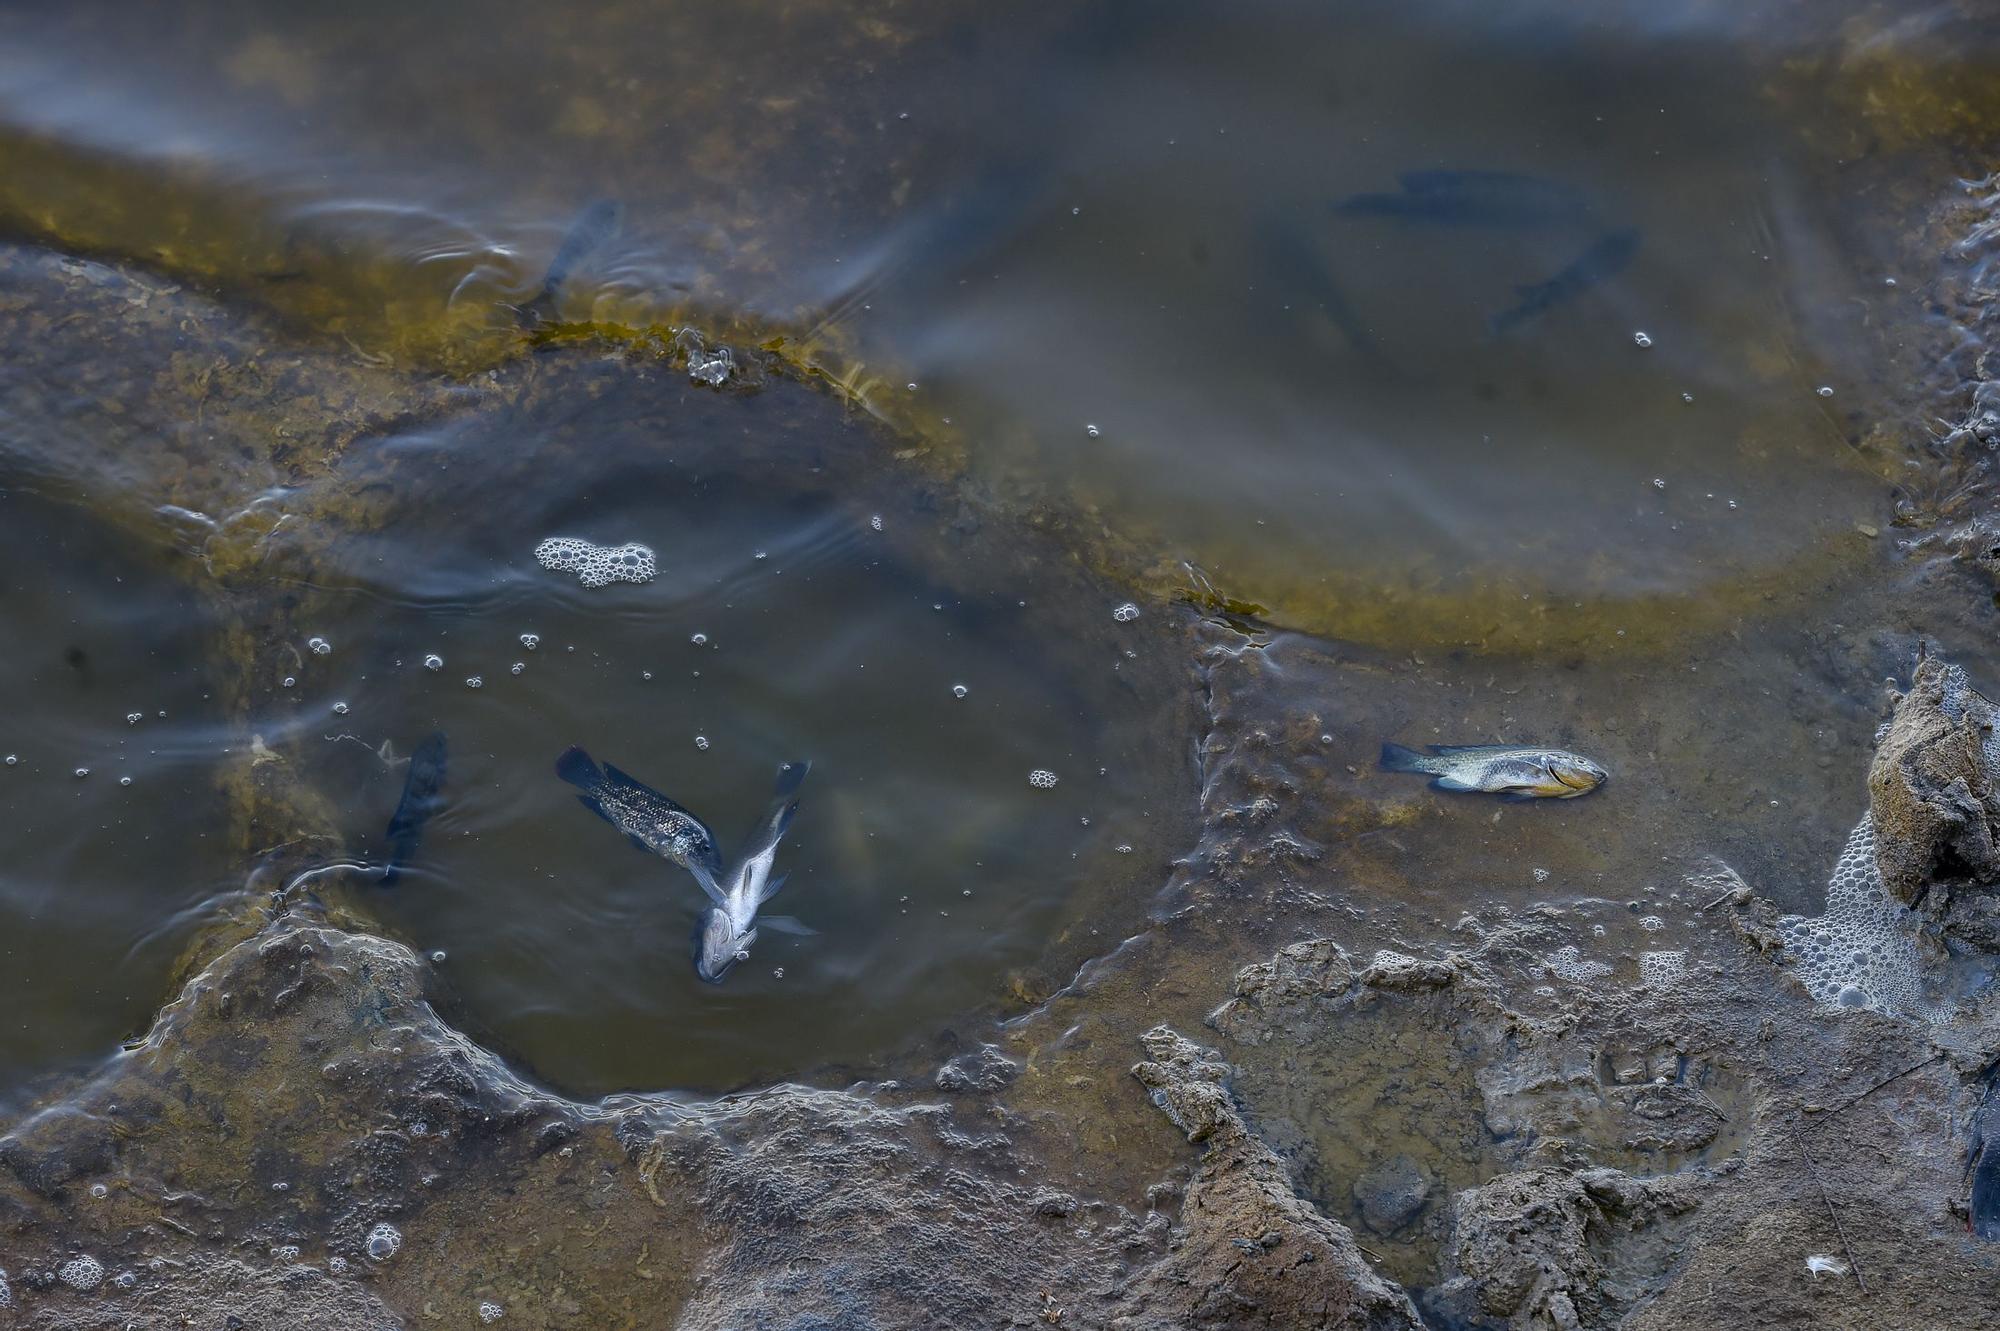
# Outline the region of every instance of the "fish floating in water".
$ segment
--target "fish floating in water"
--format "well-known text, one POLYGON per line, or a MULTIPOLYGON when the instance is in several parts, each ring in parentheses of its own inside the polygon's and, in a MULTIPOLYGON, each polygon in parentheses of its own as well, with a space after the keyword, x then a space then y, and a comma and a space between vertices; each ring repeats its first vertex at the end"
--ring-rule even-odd
POLYGON ((423 740, 411 754, 404 789, 385 832, 389 845, 389 858, 379 881, 381 886, 392 886, 398 881, 404 867, 412 862, 420 845, 425 826, 443 805, 442 790, 446 778, 448 751, 445 733, 437 730, 423 740))
POLYGON ((688 870, 709 897, 721 900, 719 880, 723 868, 715 839, 709 828, 685 808, 607 763, 600 767, 582 748, 571 746, 556 760, 556 775, 583 792, 577 800, 627 836, 636 848, 663 858, 688 870))
POLYGON ((1609 776, 1599 764, 1570 751, 1531 746, 1431 746, 1428 755, 1394 743, 1383 744, 1380 764, 1387 771, 1424 773, 1433 776, 1434 789, 1496 793, 1515 801, 1539 798, 1572 798, 1595 791, 1609 776))
POLYGON ((1631 262, 1639 247, 1640 233, 1636 228, 1626 228, 1603 235, 1573 261, 1546 281, 1517 287, 1518 303, 1488 319, 1489 332, 1497 338, 1561 305, 1620 272, 1631 262))
MULTIPOLYGON (((700 979, 716 984, 742 959, 757 937, 761 907, 783 886, 784 879, 771 879, 777 848, 798 808, 797 793, 811 766, 804 761, 780 767, 773 800, 725 872, 713 832, 691 812, 608 763, 599 766, 581 748, 571 747, 558 760, 556 770, 561 778, 585 792, 578 800, 626 835, 636 847, 688 869, 712 904, 701 915, 694 934, 695 970, 700 979)), ((761 924, 781 932, 810 934, 815 931, 786 917, 763 916, 761 924)))
POLYGON ((1399 177, 1402 193, 1357 193, 1334 204, 1334 212, 1346 216, 1369 216, 1439 226, 1526 227, 1573 223, 1588 216, 1592 210, 1584 192, 1559 182, 1507 171, 1438 169, 1406 172, 1399 177))
MULTIPOLYGON (((759 909, 783 887, 784 878, 770 878, 778 846, 798 808, 797 793, 809 770, 809 762, 789 763, 780 768, 772 801, 725 874, 721 896, 702 914, 694 935, 694 960, 697 977, 709 983, 719 983, 735 964, 745 959, 757 936, 759 909)), ((784 917, 765 917, 765 925, 781 931, 812 932, 784 917)))

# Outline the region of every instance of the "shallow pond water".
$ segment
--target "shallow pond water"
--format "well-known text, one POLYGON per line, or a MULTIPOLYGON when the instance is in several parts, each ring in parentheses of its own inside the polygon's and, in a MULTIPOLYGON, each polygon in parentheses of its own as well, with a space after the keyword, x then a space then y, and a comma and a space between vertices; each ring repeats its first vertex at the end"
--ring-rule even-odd
POLYGON ((7 829, 0 881, 0 1101, 25 1077, 98 1056, 144 1028, 161 999, 170 964, 208 896, 241 883, 242 865, 213 845, 220 805, 213 786, 217 767, 231 739, 212 700, 205 609, 162 562, 160 551, 101 531, 73 507, 0 482, 0 695, 8 699, 0 728, 0 824, 7 829))
MULTIPOLYGON (((864 1069, 968 1016, 1039 998, 1142 913, 1186 810, 1196 746, 1161 588, 1213 586, 1357 653, 1324 670, 1272 645, 1269 711, 1295 718, 1331 874, 1418 925, 1453 920, 1464 899, 1663 901, 1681 857, 1719 852, 1802 909, 1854 812, 1877 686, 1928 622, 1891 610, 1882 455, 1865 451, 1878 349, 1922 316, 1836 166, 1857 112, 1772 93, 1845 39, 1782 8, 1259 4, 1023 6, 260 6, 205 0, 164 15, 94 4, 24 7, 0 61, 0 227, 61 249, 132 261, 235 307, 277 312, 300 345, 457 394, 459 416, 372 414, 351 485, 371 520, 259 473, 272 512, 293 505, 311 558, 238 574, 310 606, 284 667, 216 744, 291 743, 341 819, 341 854, 377 863, 412 746, 441 729, 452 748, 446 800, 402 886, 320 878, 439 962, 451 1015, 564 1089, 719 1086, 864 1069), (764 937, 727 985, 699 985, 687 962, 695 889, 579 809, 551 767, 576 742, 691 806, 733 843, 784 760, 815 763, 779 866, 794 878, 776 906, 820 933, 764 937), (748 393, 712 393, 632 349, 635 328, 691 320, 839 379, 844 403, 907 431, 829 449, 923 452, 904 470, 820 472, 813 445, 748 393), (1609 790, 1559 810, 1442 800, 1371 770, 1381 741, 1563 740, 1614 764, 1609 790), (653 548, 655 579, 588 590, 533 563, 535 542, 558 534, 653 548), (544 357, 528 330, 568 334, 605 365, 566 399, 522 403, 544 357), (1025 520, 990 569, 961 508, 1025 520)), ((160 503, 106 470, 65 472, 70 422, 126 417, 89 376, 7 386, 6 464, 130 515, 160 503)), ((147 420, 197 434, 210 383, 199 316, 158 347, 160 389, 147 420)), ((140 910, 105 887, 94 946, 123 955, 208 889, 140 910)), ((256 370, 232 389, 346 420, 355 403, 256 370)), ((114 751, 122 706, 66 747, 114 751)), ((21 535, 54 569, 85 558, 21 535)), ((202 837, 177 804, 157 834, 202 837)))
MULTIPOLYGON (((719 1089, 819 1068, 853 1067, 999 999, 1088 902, 1130 901, 1174 851, 1193 781, 1184 748, 1163 725, 1184 675, 1154 624, 1104 591, 1094 604, 1064 602, 1061 584, 992 576, 996 542, 975 537, 952 567, 919 568, 903 531, 927 520, 904 500, 876 510, 828 490, 807 465, 787 472, 775 427, 766 457, 749 466, 716 437, 774 417, 790 394, 736 400, 669 381, 614 390, 586 411, 536 406, 381 445, 399 464, 395 513, 379 531, 349 540, 320 575, 332 592, 307 625, 294 686, 276 691, 272 732, 303 734, 315 779, 335 791, 354 845, 379 866, 413 747, 435 729, 448 737, 449 767, 439 811, 401 882, 364 893, 366 908, 421 950, 446 954, 439 973, 461 1019, 560 1088, 587 1093, 660 1085, 719 1089), (773 872, 789 880, 767 909, 816 931, 805 937, 762 928, 748 958, 716 986, 695 977, 689 941, 703 898, 688 872, 643 852, 583 807, 553 767, 572 743, 663 792, 709 824, 726 858, 764 810, 781 763, 812 763, 773 872), (655 575, 596 587, 537 563, 538 542, 561 536, 648 548, 655 575)), ((823 411, 822 437, 841 434, 837 411, 823 411)))

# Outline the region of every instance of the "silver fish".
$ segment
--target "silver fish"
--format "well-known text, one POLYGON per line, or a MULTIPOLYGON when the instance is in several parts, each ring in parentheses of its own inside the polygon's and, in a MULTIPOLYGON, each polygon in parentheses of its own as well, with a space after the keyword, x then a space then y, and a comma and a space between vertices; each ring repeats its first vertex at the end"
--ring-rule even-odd
POLYGON ((1542 798, 1572 798, 1595 791, 1609 776, 1597 763, 1571 751, 1534 746, 1431 746, 1428 755, 1394 743, 1383 744, 1380 765, 1388 771, 1425 773, 1434 777, 1432 787, 1445 790, 1497 793, 1512 801, 1542 798))
POLYGON ((581 748, 572 746, 556 762, 556 774, 582 791, 578 801, 625 834, 638 849, 657 855, 689 870, 705 893, 720 903, 721 859, 713 833, 696 816, 663 795, 607 763, 601 767, 581 748))
MULTIPOLYGON (((695 972, 704 982, 719 983, 736 963, 745 959, 758 934, 758 910, 780 890, 785 879, 770 879, 777 848, 798 808, 797 792, 810 769, 810 762, 791 763, 780 768, 772 802, 724 875, 722 891, 715 904, 703 912, 694 935, 695 972)), ((765 925, 783 931, 811 933, 795 922, 766 916, 765 925)))

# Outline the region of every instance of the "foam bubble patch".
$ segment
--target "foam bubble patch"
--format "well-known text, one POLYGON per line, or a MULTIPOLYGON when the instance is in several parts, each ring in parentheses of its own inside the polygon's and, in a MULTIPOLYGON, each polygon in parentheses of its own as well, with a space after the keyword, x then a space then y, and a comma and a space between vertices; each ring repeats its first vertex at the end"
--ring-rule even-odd
POLYGON ((1919 922, 1914 912, 1888 896, 1877 863, 1873 813, 1864 815, 1846 841, 1829 880, 1825 912, 1817 917, 1785 916, 1778 922, 1788 957, 1813 998, 1824 1005, 1863 1008, 1894 1015, 1936 1019, 1945 1014, 1926 995, 1918 944, 1919 922))
POLYGON ((617 582, 646 583, 655 578, 657 567, 654 551, 646 545, 633 542, 609 548, 575 537, 550 537, 540 542, 535 549, 536 560, 546 569, 574 573, 582 586, 594 588, 617 582))

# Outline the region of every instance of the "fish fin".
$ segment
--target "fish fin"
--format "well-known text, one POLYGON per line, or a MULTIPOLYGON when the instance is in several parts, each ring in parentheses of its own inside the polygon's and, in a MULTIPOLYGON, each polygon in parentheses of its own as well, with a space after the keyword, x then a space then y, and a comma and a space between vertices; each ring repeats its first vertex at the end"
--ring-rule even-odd
POLYGON ((1440 756, 1468 752, 1476 752, 1494 749, 1495 745, 1445 745, 1431 744, 1426 747, 1431 754, 1440 756))
POLYGON ((635 833, 627 832, 626 835, 628 840, 635 848, 644 853, 651 854, 657 853, 652 846, 635 833))
POLYGON ((716 881, 714 873, 705 867, 698 869, 690 866, 689 871, 703 892, 707 895, 715 906, 719 908, 726 906, 726 898, 724 892, 716 881))
POLYGON ((1395 772, 1424 772, 1429 770, 1427 757, 1412 749, 1398 744, 1386 742, 1381 747, 1380 766, 1385 770, 1395 772))
POLYGON ((601 802, 592 795, 580 795, 576 797, 579 803, 607 822, 614 826, 618 826, 617 822, 604 808, 601 802))
POLYGON ((593 790, 603 783, 603 772, 584 750, 577 746, 571 746, 560 755, 556 762, 555 773, 563 780, 584 790, 593 790))
POLYGON ((789 875, 780 875, 775 878, 768 880, 759 896, 758 901, 759 906, 773 898, 787 883, 789 875))
POLYGON ((604 775, 613 784, 644 789, 650 789, 611 763, 605 762, 603 766, 604 775))
POLYGON ((782 915, 767 915, 759 914, 758 919, 759 929, 768 928, 776 932, 801 937, 810 937, 817 936, 819 932, 794 917, 782 915))
POLYGON ((1509 791, 1500 796, 1501 802, 1514 803, 1520 803, 1531 802, 1541 797, 1529 792, 1519 791, 1509 791))
POLYGON ((1435 778, 1431 784, 1433 788, 1458 792, 1472 792, 1480 789, 1477 785, 1463 780, 1455 776, 1441 775, 1435 778))

